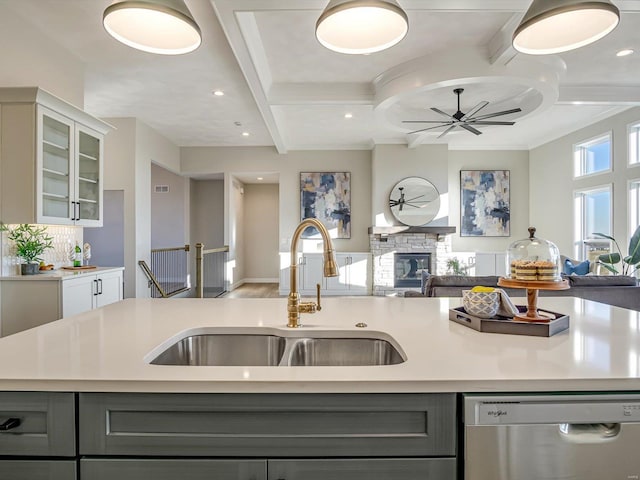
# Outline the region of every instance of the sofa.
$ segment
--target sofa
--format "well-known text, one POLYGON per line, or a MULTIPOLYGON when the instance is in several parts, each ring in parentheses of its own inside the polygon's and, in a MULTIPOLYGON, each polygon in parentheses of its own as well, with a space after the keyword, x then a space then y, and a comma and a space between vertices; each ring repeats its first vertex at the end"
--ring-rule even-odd
MULTIPOLYGON (((573 296, 633 310, 640 311, 640 288, 637 278, 619 275, 587 275, 583 276, 572 275, 563 277, 568 280, 570 286, 569 290, 542 290, 538 292, 541 297, 550 296, 573 296)), ((422 283, 421 292, 405 292, 405 297, 462 297, 462 291, 477 285, 492 287, 497 287, 499 276, 460 276, 452 275, 438 276, 425 273, 422 277, 422 283)), ((526 295, 523 289, 503 289, 511 296, 521 296, 526 295)))

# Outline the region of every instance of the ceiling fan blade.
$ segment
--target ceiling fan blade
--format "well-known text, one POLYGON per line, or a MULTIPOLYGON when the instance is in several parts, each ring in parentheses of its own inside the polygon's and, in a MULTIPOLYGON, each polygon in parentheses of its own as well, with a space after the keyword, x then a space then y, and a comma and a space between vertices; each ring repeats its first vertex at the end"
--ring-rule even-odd
POLYGON ((469 121, 468 124, 477 125, 513 125, 517 122, 510 121, 512 122, 502 121, 469 121))
POLYGON ((444 131, 437 137, 438 139, 441 138, 447 134, 447 133, 456 128, 457 124, 453 124, 444 131))
POLYGON ((442 123, 441 121, 441 124, 436 126, 418 130, 407 133, 410 134, 414 134, 426 131, 435 129, 440 128, 444 126, 450 125, 450 123, 442 123))
POLYGON ((455 119, 456 118, 439 109, 434 107, 432 107, 431 110, 450 119, 455 119))
POLYGON ((467 124, 460 124, 461 127, 470 132, 476 134, 474 135, 479 135, 483 133, 467 124))
POLYGON ((468 119, 469 120, 481 120, 498 116, 505 115, 513 113, 517 113, 523 111, 519 108, 515 108, 517 109, 513 109, 494 113, 490 114, 483 115, 468 119))
POLYGON ((462 120, 469 118, 478 113, 478 112, 489 104, 490 103, 486 101, 482 101, 472 109, 464 115, 461 119, 462 120))
POLYGON ((443 121, 425 120, 421 121, 419 120, 416 120, 412 121, 402 121, 402 123, 436 123, 441 124, 445 123, 443 121))

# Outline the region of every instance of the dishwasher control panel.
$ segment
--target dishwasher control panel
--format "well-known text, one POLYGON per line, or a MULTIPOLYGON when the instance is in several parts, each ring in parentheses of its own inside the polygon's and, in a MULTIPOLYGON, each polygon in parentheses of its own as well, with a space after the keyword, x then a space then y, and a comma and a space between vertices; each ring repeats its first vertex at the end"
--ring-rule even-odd
POLYGON ((599 395, 546 395, 534 396, 530 395, 522 396, 513 395, 505 396, 465 396, 465 424, 470 425, 544 424, 555 423, 592 423, 596 422, 607 423, 640 422, 640 395, 635 396, 599 395))

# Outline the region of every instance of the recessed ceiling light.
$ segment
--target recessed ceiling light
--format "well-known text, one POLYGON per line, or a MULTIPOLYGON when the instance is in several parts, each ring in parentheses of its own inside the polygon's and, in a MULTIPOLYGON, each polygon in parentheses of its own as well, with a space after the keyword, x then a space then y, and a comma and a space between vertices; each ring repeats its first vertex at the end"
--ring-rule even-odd
POLYGON ((107 32, 118 41, 133 48, 150 53, 172 55, 188 53, 196 49, 201 43, 200 29, 191 15, 183 0, 147 0, 143 1, 129 0, 124 0, 111 4, 103 13, 103 25, 107 32))
POLYGON ((351 119, 353 116, 354 115, 350 113, 346 113, 344 116, 345 119, 351 119))
POLYGON ((248 132, 242 132, 242 136, 243 136, 247 137, 250 136, 250 133, 248 132))
POLYGON ((616 54, 617 57, 622 57, 630 55, 634 53, 634 50, 632 49, 625 49, 618 51, 616 54))
POLYGON ((219 90, 215 90, 213 93, 213 95, 218 96, 223 96, 226 94, 223 91, 219 90))
POLYGON ((257 180, 260 181, 264 180, 264 178, 262 177, 257 177, 257 180))

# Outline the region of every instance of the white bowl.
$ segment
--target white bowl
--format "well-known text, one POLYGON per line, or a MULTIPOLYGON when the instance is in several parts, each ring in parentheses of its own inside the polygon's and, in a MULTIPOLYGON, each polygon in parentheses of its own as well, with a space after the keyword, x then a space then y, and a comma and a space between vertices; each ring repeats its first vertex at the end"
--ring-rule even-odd
POLYGON ((498 292, 474 292, 470 290, 463 290, 462 295, 463 305, 466 312, 472 315, 483 318, 490 318, 496 316, 500 303, 500 297, 498 292))

